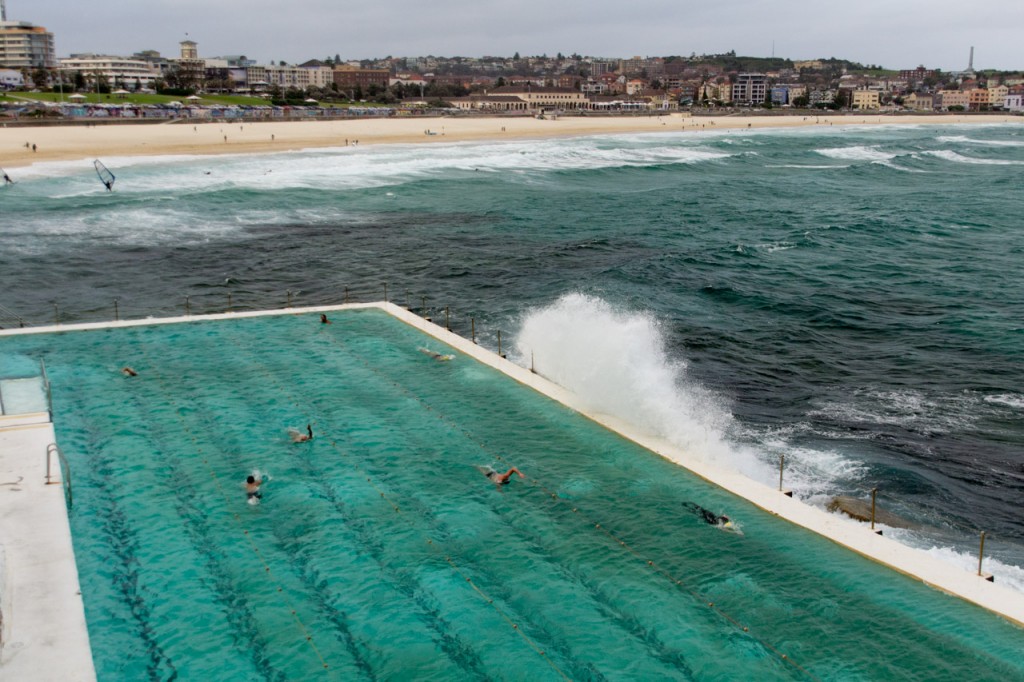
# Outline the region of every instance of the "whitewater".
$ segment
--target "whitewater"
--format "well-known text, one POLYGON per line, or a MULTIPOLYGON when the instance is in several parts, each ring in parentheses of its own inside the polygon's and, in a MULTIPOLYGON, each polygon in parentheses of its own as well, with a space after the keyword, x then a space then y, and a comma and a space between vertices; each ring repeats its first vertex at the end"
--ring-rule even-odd
POLYGON ((480 343, 496 348, 498 330, 515 360, 583 396, 594 411, 614 415, 707 461, 769 484, 777 482, 779 456, 786 455, 786 486, 807 503, 823 508, 836 494, 862 498, 878 487, 880 506, 907 520, 908 529, 886 529, 887 535, 968 569, 976 568, 977 534, 987 531, 986 567, 1000 583, 1024 589, 1024 521, 1017 512, 1024 483, 1024 306, 1018 167, 1024 163, 1024 127, 995 125, 670 133, 451 145, 356 147, 255 155, 102 159, 119 178, 113 194, 98 184, 90 161, 40 164, 19 171, 18 184, 0 191, 0 309, 35 324, 112 318, 116 299, 121 317, 180 314, 187 295, 192 312, 237 309, 379 299, 386 281, 392 298, 437 319, 448 306, 455 331, 468 335, 471 317, 480 343))

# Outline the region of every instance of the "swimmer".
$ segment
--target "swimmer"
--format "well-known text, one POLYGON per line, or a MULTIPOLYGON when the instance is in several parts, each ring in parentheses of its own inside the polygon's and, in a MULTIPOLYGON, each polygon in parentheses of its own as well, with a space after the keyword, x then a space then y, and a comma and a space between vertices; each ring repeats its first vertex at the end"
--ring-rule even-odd
POLYGON ((260 491, 260 487, 265 479, 256 472, 248 476, 243 484, 245 488, 248 503, 252 505, 257 505, 262 497, 262 493, 260 491))
POLYGON ((515 467, 511 467, 507 472, 501 473, 488 467, 481 469, 482 473, 493 482, 498 485, 505 485, 509 484, 512 474, 517 474, 521 478, 525 478, 523 474, 515 467))
POLYGON ((138 373, 133 368, 129 366, 124 366, 121 371, 124 376, 129 377, 135 377, 138 373))
POLYGON ((320 320, 321 324, 331 324, 331 322, 324 313, 320 313, 320 320))
POLYGON ((682 506, 697 516, 707 524, 717 526, 727 530, 738 530, 733 521, 726 515, 716 515, 711 511, 692 502, 683 502, 682 506))
POLYGON ((417 349, 422 353, 423 353, 440 362, 453 360, 456 357, 453 355, 444 355, 440 353, 435 352, 423 347, 417 349))
POLYGON ((289 428, 289 435, 293 443, 307 442, 313 439, 313 433, 311 429, 311 425, 307 423, 307 433, 303 434, 298 430, 293 428, 289 428))

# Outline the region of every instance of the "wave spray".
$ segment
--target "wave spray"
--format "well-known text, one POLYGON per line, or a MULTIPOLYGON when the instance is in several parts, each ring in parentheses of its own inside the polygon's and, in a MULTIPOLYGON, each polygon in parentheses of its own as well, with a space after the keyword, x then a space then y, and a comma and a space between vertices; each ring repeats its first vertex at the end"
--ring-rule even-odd
POLYGON ((657 437, 663 438, 684 451, 685 457, 735 469, 756 480, 770 481, 769 469, 749 450, 727 443, 724 437, 733 420, 722 399, 688 377, 685 361, 671 358, 666 351, 665 338, 659 323, 651 313, 618 309, 600 298, 580 293, 569 293, 550 305, 525 315, 513 346, 513 355, 520 364, 534 367, 537 373, 577 394, 589 411, 613 416, 657 437))

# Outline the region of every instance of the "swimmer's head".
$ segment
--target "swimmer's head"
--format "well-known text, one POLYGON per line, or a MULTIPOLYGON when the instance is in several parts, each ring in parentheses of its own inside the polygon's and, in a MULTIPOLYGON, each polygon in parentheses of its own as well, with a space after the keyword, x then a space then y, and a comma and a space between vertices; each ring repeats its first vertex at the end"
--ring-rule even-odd
POLYGON ((726 524, 730 524, 731 522, 730 518, 726 515, 722 515, 720 518, 722 522, 726 524))
POLYGON ((250 484, 255 483, 255 478, 253 475, 249 475, 246 480, 246 482, 250 484))

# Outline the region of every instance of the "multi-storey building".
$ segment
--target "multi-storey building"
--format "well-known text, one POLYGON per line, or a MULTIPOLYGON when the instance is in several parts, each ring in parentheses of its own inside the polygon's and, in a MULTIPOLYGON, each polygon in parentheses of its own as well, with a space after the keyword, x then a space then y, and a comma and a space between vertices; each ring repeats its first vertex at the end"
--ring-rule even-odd
POLYGON ((877 109, 880 107, 879 90, 858 89, 851 91, 850 108, 863 110, 868 109, 877 109))
POLYGON ((160 76, 160 72, 147 61, 124 57, 87 54, 76 54, 60 60, 60 68, 65 80, 72 80, 75 73, 80 73, 88 82, 95 83, 102 81, 113 88, 133 88, 136 84, 144 88, 150 88, 160 76))
POLYGON ((952 107, 960 107, 965 110, 969 108, 970 99, 968 93, 957 90, 943 90, 938 93, 938 102, 937 107, 948 111, 952 107))
POLYGON ((732 101, 738 104, 759 104, 765 101, 767 94, 767 78, 765 74, 755 73, 739 73, 736 80, 732 85, 732 101))
POLYGON ((0 67, 19 69, 45 69, 54 67, 56 63, 53 33, 47 32, 44 27, 39 27, 27 22, 0 21, 0 67))
POLYGON ((175 60, 169 60, 172 65, 172 70, 175 74, 178 83, 181 87, 201 89, 205 82, 205 71, 206 67, 205 60, 198 58, 197 42, 187 40, 180 42, 180 57, 175 60))
POLYGON ((934 95, 927 93, 912 93, 903 99, 903 106, 908 109, 920 111, 931 111, 934 107, 934 95))
POLYGON ((357 87, 364 88, 374 85, 384 88, 388 87, 390 71, 382 69, 361 69, 344 65, 334 67, 333 74, 333 80, 340 90, 349 90, 357 87))

